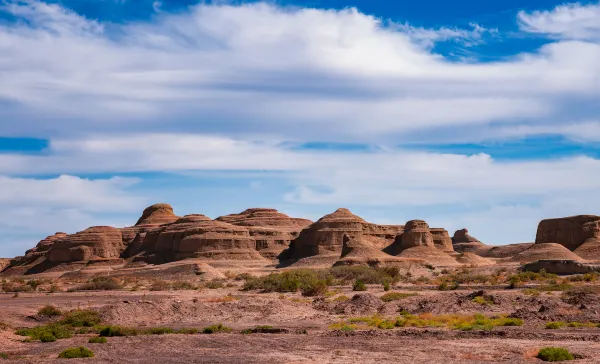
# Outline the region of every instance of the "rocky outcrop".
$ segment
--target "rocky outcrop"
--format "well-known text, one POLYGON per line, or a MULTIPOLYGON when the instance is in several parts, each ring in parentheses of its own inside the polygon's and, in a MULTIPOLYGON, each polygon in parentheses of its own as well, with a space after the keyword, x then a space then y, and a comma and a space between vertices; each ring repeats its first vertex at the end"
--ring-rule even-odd
POLYGON ((426 246, 417 246, 409 248, 404 250, 400 253, 399 257, 403 258, 407 258, 421 260, 423 263, 430 264, 437 267, 450 267, 461 266, 458 262, 448 254, 434 247, 430 246, 426 246))
POLYGON ((484 256, 488 258, 508 258, 513 257, 518 254, 530 248, 534 243, 521 243, 517 244, 511 244, 500 246, 494 246, 486 247, 487 251, 485 251, 484 256))
POLYGON ((312 223, 310 220, 298 218, 292 218, 274 209, 260 208, 252 208, 244 211, 238 214, 234 214, 218 217, 216 220, 234 225, 246 227, 249 232, 251 237, 255 239, 256 243, 255 248, 264 257, 270 259, 276 259, 283 251, 289 247, 291 241, 296 238, 303 229, 312 223))
POLYGON ((582 274, 594 272, 600 272, 600 264, 584 263, 574 260, 538 260, 524 265, 522 270, 527 271, 539 272, 543 270, 546 272, 561 275, 565 275, 582 274))
POLYGON ((550 243, 557 243, 576 253, 583 258, 591 260, 600 260, 600 216, 590 215, 580 215, 569 217, 543 220, 539 223, 536 236, 535 244, 550 243))
POLYGON ((117 228, 105 226, 98 226, 89 228, 83 231, 61 238, 54 242, 46 254, 46 259, 52 263, 63 263, 84 261, 88 261, 92 259, 110 259, 119 258, 124 249, 121 231, 117 228))
POLYGON ((172 206, 168 204, 164 203, 158 203, 148 207, 143 211, 142 215, 134 226, 156 225, 160 225, 175 222, 179 217, 175 215, 172 206))
POLYGON ((457 230, 452 238, 453 247, 456 252, 463 253, 467 252, 474 253, 483 257, 491 247, 481 242, 477 239, 473 237, 469 234, 467 229, 460 229, 462 230, 457 230))
POLYGON ((448 231, 442 228, 431 228, 430 231, 432 235, 434 245, 436 248, 446 252, 453 252, 454 250, 451 237, 449 235, 448 231))
POLYGON ((325 216, 301 231, 299 237, 293 241, 290 247, 290 258, 297 260, 309 258, 311 262, 317 262, 323 265, 330 265, 342 258, 346 258, 346 262, 364 262, 369 254, 375 260, 395 259, 380 251, 392 243, 397 235, 403 231, 403 227, 394 225, 379 225, 370 223, 355 215, 347 209, 341 208, 325 216))
POLYGON ((560 244, 548 243, 542 243, 538 244, 536 243, 529 248, 514 256, 513 260, 522 264, 530 263, 539 260, 564 260, 583 261, 583 259, 560 244))
POLYGON ((1 272, 9 266, 11 262, 11 259, 7 258, 0 258, 0 272, 1 272))
POLYGON ((403 250, 419 246, 435 247, 432 234, 427 223, 422 220, 411 220, 406 223, 402 236, 401 241, 401 247, 403 250))
POLYGON ((141 245, 140 250, 150 263, 158 264, 190 258, 201 258, 215 260, 264 260, 255 248, 255 240, 251 237, 247 228, 219 221, 212 220, 206 216, 197 214, 198 215, 187 215, 172 223, 163 225, 147 233, 141 245))
POLYGON ((466 252, 459 255, 456 259, 459 263, 469 266, 476 267, 494 265, 496 261, 490 260, 492 259, 485 258, 473 253, 466 252))

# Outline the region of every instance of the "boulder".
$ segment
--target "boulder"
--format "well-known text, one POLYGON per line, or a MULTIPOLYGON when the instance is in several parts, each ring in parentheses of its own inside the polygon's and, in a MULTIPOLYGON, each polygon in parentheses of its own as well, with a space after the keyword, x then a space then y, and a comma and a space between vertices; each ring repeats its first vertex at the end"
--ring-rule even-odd
POLYGON ((292 218, 274 209, 260 208, 252 208, 244 211, 238 214, 234 214, 218 217, 216 220, 234 225, 246 227, 249 232, 251 237, 255 239, 256 243, 256 250, 264 257, 270 259, 276 259, 283 251, 289 247, 291 241, 299 236, 300 231, 312 223, 310 220, 298 218, 292 218))
POLYGON ((172 223, 162 225, 158 228, 147 232, 140 247, 141 253, 148 257, 149 262, 157 264, 180 260, 188 258, 201 258, 211 260, 265 260, 255 249, 255 240, 251 237, 247 228, 213 220, 203 215, 187 215, 172 223))
POLYGON ((121 231, 117 228, 105 226, 98 226, 89 228, 83 231, 56 240, 46 254, 46 259, 52 263, 63 263, 84 261, 88 261, 92 259, 110 259, 119 258, 124 249, 121 231))

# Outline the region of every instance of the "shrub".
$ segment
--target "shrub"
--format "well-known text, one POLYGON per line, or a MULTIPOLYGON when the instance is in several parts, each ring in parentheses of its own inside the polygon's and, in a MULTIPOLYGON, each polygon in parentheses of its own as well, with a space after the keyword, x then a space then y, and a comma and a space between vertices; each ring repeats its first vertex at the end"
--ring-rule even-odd
POLYGON ((487 297, 483 296, 477 296, 472 299, 472 302, 482 305, 492 305, 494 304, 493 300, 487 297))
POLYGON ((165 327, 155 327, 157 328, 152 328, 146 331, 150 334, 152 335, 156 335, 173 334, 175 331, 173 329, 165 327))
POLYGON ((194 328, 182 328, 178 330, 174 333, 181 334, 196 334, 200 331, 198 329, 194 328))
POLYGON ((386 292, 390 290, 390 285, 389 281, 384 281, 383 284, 383 288, 385 292, 386 290, 386 292))
POLYGON ((337 322, 339 323, 334 323, 328 326, 332 330, 337 330, 345 332, 351 332, 355 331, 356 327, 356 325, 352 324, 348 324, 344 322, 337 322))
POLYGON ((1 352, 0 353, 0 359, 8 360, 9 359, 9 355, 7 353, 1 352))
POLYGON ((22 336, 27 336, 33 340, 41 340, 43 336, 51 335, 57 339, 61 339, 70 338, 72 335, 71 329, 67 326, 59 324, 55 323, 31 328, 25 328, 17 330, 15 334, 22 336))
POLYGON ((362 266, 340 266, 331 268, 329 271, 332 276, 337 279, 343 284, 355 281, 360 280, 367 284, 384 284, 384 282, 395 283, 399 281, 401 277, 399 269, 396 267, 392 267, 378 268, 362 266))
POLYGON ((320 296, 324 295, 327 291, 327 285, 325 281, 319 280, 315 280, 317 281, 308 282, 304 285, 300 287, 300 289, 302 296, 310 297, 315 296, 320 296))
POLYGON ((74 327, 92 327, 99 324, 101 322, 101 318, 97 311, 90 310, 74 310, 64 315, 63 319, 59 322, 62 324, 67 325, 74 327))
POLYGON ((58 358, 79 358, 94 357, 94 353, 90 350, 84 347, 80 347, 76 348, 69 348, 65 350, 59 354, 58 358))
POLYGON ((98 336, 100 337, 93 337, 88 340, 88 343, 107 343, 107 341, 106 337, 102 337, 98 336))
POLYGON ((380 297, 381 301, 388 302, 400 300, 408 297, 417 296, 417 294, 415 293, 407 293, 393 292, 389 292, 380 297))
POLYGON ((91 280, 91 281, 85 284, 79 286, 74 290, 118 290, 124 288, 115 278, 109 277, 98 277, 91 280))
POLYGON ((134 328, 130 328, 117 326, 107 326, 100 329, 99 336, 104 337, 117 337, 130 336, 134 336, 138 335, 138 331, 134 328))
POLYGON ((41 316, 51 317, 58 316, 62 315, 62 313, 59 309, 54 306, 51 305, 47 305, 42 308, 38 310, 38 315, 41 316))
POLYGON ((353 291, 366 291, 367 289, 363 281, 358 279, 354 282, 353 287, 353 291))
POLYGON ((559 347, 547 347, 540 350, 537 356, 540 360, 554 362, 559 361, 574 360, 574 356, 567 349, 559 347))
POLYGON ((254 278, 247 280, 243 286, 243 290, 253 290, 257 289, 266 292, 296 292, 303 289, 309 291, 315 287, 329 286, 334 284, 334 278, 328 272, 321 270, 296 269, 278 273, 273 273, 266 276, 254 278))
POLYGON ((547 322, 545 328, 548 329, 559 329, 565 326, 567 324, 564 322, 547 322))
POLYGON ((337 302, 341 302, 350 300, 351 299, 347 296, 345 295, 341 295, 336 297, 331 301, 337 302))
POLYGON ((54 335, 49 332, 44 332, 40 338, 40 341, 43 342, 55 342, 57 339, 54 335))
POLYGON ((228 333, 232 331, 232 329, 221 324, 215 324, 217 325, 212 325, 204 328, 202 331, 204 334, 223 333, 228 333))
POLYGON ((225 283, 224 280, 216 278, 206 283, 205 286, 210 289, 217 289, 225 287, 225 283))

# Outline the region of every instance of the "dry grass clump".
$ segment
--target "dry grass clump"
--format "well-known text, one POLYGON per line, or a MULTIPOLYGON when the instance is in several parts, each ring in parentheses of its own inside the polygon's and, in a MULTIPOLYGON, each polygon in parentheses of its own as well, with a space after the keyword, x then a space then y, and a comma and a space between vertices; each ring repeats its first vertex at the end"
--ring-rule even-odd
POLYGON ((223 325, 219 323, 220 324, 213 325, 206 327, 202 330, 202 333, 206 334, 223 333, 229 333, 234 330, 230 328, 223 325))
POLYGON ((78 347, 76 348, 69 348, 65 350, 59 354, 58 358, 64 358, 68 359, 75 358, 81 358, 94 357, 94 353, 90 350, 84 347, 78 347))
POLYGON ((600 324, 591 322, 569 322, 569 323, 561 321, 556 321, 558 322, 547 322, 545 328, 548 329, 560 329, 564 327, 577 328, 600 328, 600 324))
POLYGON ((324 270, 296 269, 278 273, 273 273, 262 277, 252 278, 246 281, 242 289, 246 291, 251 290, 260 290, 263 292, 295 292, 300 291, 305 296, 309 296, 322 295, 327 291, 327 287, 334 284, 335 280, 333 276, 324 270))
POLYGON ((558 347, 547 347, 541 349, 536 357, 544 361, 554 362, 561 361, 573 360, 575 359, 574 355, 564 348, 558 347))
POLYGON ((485 296, 477 296, 473 298, 472 297, 472 302, 482 305, 493 305, 494 303, 493 299, 490 298, 485 296))
POLYGON ((124 288, 122 284, 116 279, 111 277, 97 277, 92 279, 88 282, 68 290, 71 291, 79 291, 100 290, 120 290, 124 288))
POLYGON ((359 280, 366 284, 381 284, 383 285, 396 283, 403 279, 403 278, 398 267, 384 267, 380 268, 364 266, 339 266, 329 269, 330 274, 341 284, 347 284, 359 280))
POLYGON ((408 293, 394 292, 390 292, 381 296, 380 299, 385 302, 389 302, 394 301, 401 300, 408 297, 418 296, 418 294, 416 293, 408 293))
POLYGON ((106 337, 93 337, 88 340, 88 343, 101 343, 99 344, 107 343, 107 341, 106 337))
POLYGON ((400 316, 394 319, 385 318, 378 315, 352 318, 345 322, 337 323, 336 327, 343 324, 354 325, 355 329, 361 326, 372 327, 383 329, 391 329, 399 327, 417 327, 421 328, 428 327, 442 327, 459 330, 489 330, 499 326, 520 326, 524 323, 521 319, 509 318, 505 316, 491 317, 487 317, 481 314, 469 315, 439 315, 427 314, 413 315, 403 312, 400 316))
POLYGON ((176 290, 174 291, 183 290, 196 290, 200 288, 200 287, 188 281, 174 281, 154 280, 152 284, 149 289, 151 291, 165 291, 176 290))
POLYGON ((38 310, 38 314, 39 316, 52 317, 60 316, 63 314, 62 313, 59 309, 52 305, 47 305, 38 310))

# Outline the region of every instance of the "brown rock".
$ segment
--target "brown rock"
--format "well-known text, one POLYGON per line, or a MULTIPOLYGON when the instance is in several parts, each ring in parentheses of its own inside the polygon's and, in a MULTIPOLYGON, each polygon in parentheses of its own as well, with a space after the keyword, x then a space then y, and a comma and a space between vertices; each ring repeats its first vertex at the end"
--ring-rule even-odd
POLYGON ((534 243, 520 243, 516 244, 511 244, 500 246, 492 246, 487 248, 488 250, 484 252, 484 256, 488 258, 508 258, 513 257, 518 254, 530 248, 534 243))
POLYGON ((219 217, 215 220, 228 223, 233 225, 244 226, 249 230, 250 236, 256 240, 256 250, 267 259, 276 259, 283 251, 289 247, 291 241, 299 235, 300 231, 312 223, 309 219, 292 218, 274 209, 258 208, 252 208, 244 211, 238 214, 233 214, 219 217))
POLYGON ((569 260, 581 262, 584 261, 583 259, 560 244, 550 243, 537 243, 532 245, 529 249, 523 251, 513 257, 513 260, 523 264, 530 263, 539 260, 569 260))
POLYGON ((10 265, 11 261, 11 259, 7 258, 0 258, 0 272, 1 272, 10 265))
POLYGON ((412 220, 407 222, 405 226, 404 231, 402 235, 401 246, 402 250, 407 249, 414 247, 421 246, 435 247, 432 234, 427 223, 422 220, 412 220))
MULTIPOLYGON (((543 220, 539 223, 536 236, 535 244, 546 243, 558 243, 573 251, 588 241, 592 241, 600 239, 600 216, 588 215, 580 215, 569 217, 543 220)), ((594 259, 600 259, 600 256, 595 256, 594 259)))
POLYGON ((470 266, 474 266, 476 267, 494 265, 496 261, 486 258, 482 257, 473 253, 467 252, 458 256, 456 259, 459 263, 470 266))
POLYGON ((481 256, 485 256, 487 252, 491 247, 481 242, 477 239, 469 235, 467 229, 460 229, 462 230, 457 230, 452 238, 452 242, 454 250, 461 253, 468 252, 474 253, 481 256))
POLYGON ((454 250, 451 237, 449 235, 448 231, 442 228, 429 228, 432 235, 433 239, 434 246, 439 249, 446 252, 453 252, 454 250))
POLYGON ((179 217, 174 214, 173 208, 169 204, 163 203, 159 203, 148 207, 143 211, 142 215, 134 226, 149 225, 160 225, 176 221, 179 217))
POLYGON ((54 242, 46 254, 46 259, 52 263, 64 263, 80 261, 88 261, 92 259, 108 259, 119 258, 124 248, 121 231, 116 228, 104 226, 92 227, 75 234, 69 235, 54 242))
POLYGON ((432 246, 420 245, 422 246, 416 246, 403 250, 399 257, 405 258, 418 259, 423 261, 434 266, 443 267, 452 267, 461 265, 453 258, 448 254, 432 246))
POLYGON ((151 263, 162 263, 190 258, 202 258, 214 260, 264 260, 255 249, 255 240, 251 237, 247 228, 234 225, 220 221, 215 221, 203 215, 187 215, 172 223, 163 225, 158 228, 147 233, 141 246, 141 250, 148 255, 151 263))

